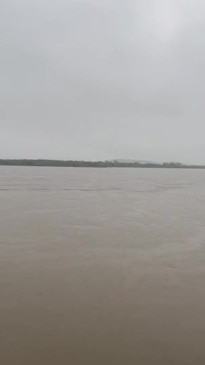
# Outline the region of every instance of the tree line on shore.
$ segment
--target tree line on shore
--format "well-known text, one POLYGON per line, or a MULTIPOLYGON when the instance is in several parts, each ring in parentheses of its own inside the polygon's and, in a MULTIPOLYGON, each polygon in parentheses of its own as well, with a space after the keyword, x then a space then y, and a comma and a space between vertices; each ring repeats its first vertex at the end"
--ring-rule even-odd
POLYGON ((122 167, 135 168, 205 168, 205 165, 186 165, 176 162, 166 162, 161 164, 159 163, 155 163, 147 162, 149 163, 131 162, 121 162, 113 160, 114 161, 89 161, 67 160, 59 160, 37 159, 0 159, 0 165, 3 166, 42 166, 47 167, 51 166, 56 167, 86 167, 107 168, 118 167, 118 168, 122 167))

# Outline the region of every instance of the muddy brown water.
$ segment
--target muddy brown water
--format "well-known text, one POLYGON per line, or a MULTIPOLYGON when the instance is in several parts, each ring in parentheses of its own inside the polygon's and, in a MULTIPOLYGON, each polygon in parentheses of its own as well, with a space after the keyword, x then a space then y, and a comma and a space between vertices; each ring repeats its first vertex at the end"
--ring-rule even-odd
POLYGON ((205 170, 116 169, 0 167, 0 364, 5 365, 141 365, 205 365, 205 170))

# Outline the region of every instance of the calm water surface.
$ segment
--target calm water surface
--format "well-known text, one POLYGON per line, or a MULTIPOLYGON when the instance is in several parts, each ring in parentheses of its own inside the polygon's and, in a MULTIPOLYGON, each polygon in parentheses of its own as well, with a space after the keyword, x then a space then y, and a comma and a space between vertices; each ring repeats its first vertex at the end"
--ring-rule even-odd
POLYGON ((9 167, 0 167, 0 364, 5 365, 69 365, 205 365, 205 170, 117 169, 93 169, 9 167))

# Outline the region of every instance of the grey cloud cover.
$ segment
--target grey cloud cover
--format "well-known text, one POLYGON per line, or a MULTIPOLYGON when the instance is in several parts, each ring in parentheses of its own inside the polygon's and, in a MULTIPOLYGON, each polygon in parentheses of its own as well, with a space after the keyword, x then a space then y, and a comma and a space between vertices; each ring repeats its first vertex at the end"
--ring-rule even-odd
POLYGON ((205 125, 204 121, 205 57, 205 2, 200 0, 50 0, 2 0, 0 13, 1 35, 1 81, 0 85, 1 107, 0 132, 0 158, 22 158, 99 159, 125 158, 161 161, 166 160, 179 160, 184 162, 205 163, 205 125))

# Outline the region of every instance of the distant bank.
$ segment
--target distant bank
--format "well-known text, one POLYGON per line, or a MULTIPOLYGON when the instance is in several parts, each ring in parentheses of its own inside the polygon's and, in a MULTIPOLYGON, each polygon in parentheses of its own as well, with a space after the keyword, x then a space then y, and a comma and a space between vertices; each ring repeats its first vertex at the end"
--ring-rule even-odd
POLYGON ((116 160, 108 161, 86 161, 64 160, 58 160, 36 159, 0 159, 0 166, 33 166, 56 167, 82 167, 105 168, 160 168, 195 169, 205 169, 205 165, 187 165, 180 163, 176 162, 164 163, 143 162, 133 161, 131 162, 127 161, 120 161, 116 160))

